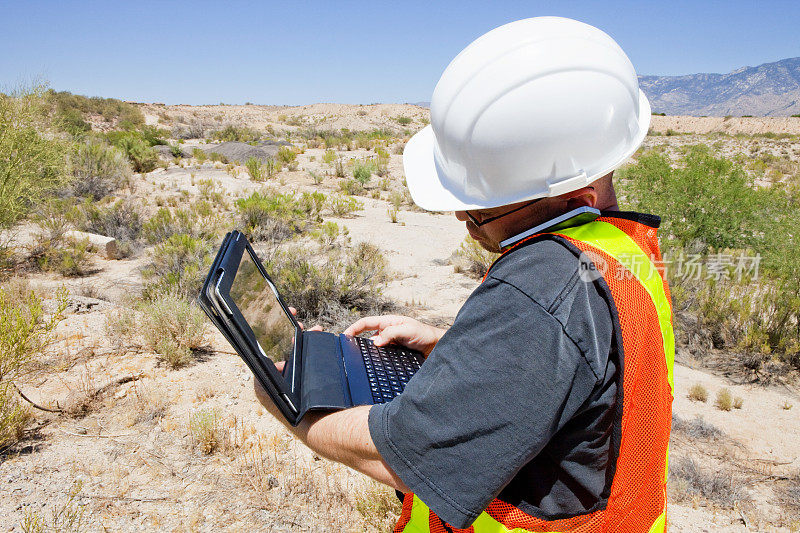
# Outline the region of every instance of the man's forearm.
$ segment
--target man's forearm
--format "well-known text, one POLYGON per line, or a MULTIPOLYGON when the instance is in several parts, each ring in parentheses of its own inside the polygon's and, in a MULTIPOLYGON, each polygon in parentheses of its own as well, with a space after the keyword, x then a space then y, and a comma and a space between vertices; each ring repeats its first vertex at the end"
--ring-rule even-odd
POLYGON ((359 406, 350 409, 328 413, 308 413, 298 427, 293 430, 315 452, 327 458, 342 463, 379 481, 403 492, 408 492, 408 488, 384 461, 373 442, 368 427, 368 417, 370 406, 359 406))

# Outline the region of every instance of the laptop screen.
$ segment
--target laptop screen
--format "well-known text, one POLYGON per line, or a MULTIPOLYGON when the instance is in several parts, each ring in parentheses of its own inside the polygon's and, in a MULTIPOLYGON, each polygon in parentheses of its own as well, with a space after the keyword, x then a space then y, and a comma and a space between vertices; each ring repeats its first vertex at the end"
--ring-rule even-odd
POLYGON ((251 328, 263 353, 274 362, 288 360, 292 355, 296 330, 294 323, 284 310, 279 301, 277 289, 261 274, 247 248, 242 255, 239 267, 230 290, 230 296, 251 328))

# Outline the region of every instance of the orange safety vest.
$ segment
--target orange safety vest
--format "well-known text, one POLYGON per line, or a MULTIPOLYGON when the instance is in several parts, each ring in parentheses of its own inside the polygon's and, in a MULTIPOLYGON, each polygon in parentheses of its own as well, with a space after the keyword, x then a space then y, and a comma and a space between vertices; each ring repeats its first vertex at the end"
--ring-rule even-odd
POLYGON ((533 532, 660 532, 666 529, 666 481, 673 387, 674 342, 671 303, 657 240, 657 228, 637 220, 630 220, 623 214, 608 213, 590 223, 549 233, 533 235, 518 243, 505 253, 533 239, 549 238, 564 241, 577 253, 590 260, 596 272, 584 271, 593 280, 601 276, 607 284, 613 304, 611 308, 621 336, 623 370, 622 381, 621 440, 616 458, 616 468, 606 505, 587 514, 555 520, 545 520, 531 515, 508 503, 495 498, 467 530, 454 528, 446 524, 417 497, 410 492, 404 496, 402 513, 394 531, 398 533, 436 533, 459 532, 482 533, 533 532))

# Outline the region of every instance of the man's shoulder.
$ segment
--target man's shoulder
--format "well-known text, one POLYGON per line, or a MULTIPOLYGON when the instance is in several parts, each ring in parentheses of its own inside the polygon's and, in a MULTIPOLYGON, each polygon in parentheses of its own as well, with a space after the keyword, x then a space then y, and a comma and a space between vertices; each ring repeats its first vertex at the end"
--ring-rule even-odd
POLYGON ((552 310, 564 291, 575 284, 579 273, 579 260, 575 253, 560 240, 544 237, 511 250, 497 260, 490 270, 487 278, 512 285, 548 310, 552 310))

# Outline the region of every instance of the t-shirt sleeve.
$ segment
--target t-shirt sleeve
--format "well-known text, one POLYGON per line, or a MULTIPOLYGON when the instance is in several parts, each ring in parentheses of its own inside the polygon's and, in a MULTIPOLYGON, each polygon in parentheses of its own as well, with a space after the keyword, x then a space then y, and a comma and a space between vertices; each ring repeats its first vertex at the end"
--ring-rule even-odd
POLYGON ((488 278, 467 300, 450 329, 443 337, 401 395, 389 403, 372 406, 369 415, 369 427, 372 438, 382 457, 412 491, 443 520, 456 527, 468 527, 522 467, 538 454, 551 438, 574 414, 593 392, 598 380, 580 349, 565 332, 560 322, 523 292, 505 281, 488 278))

